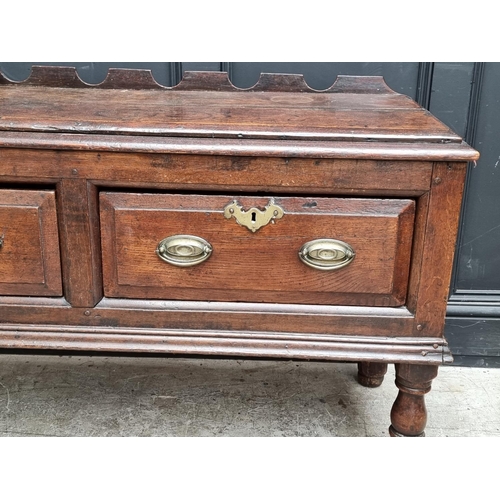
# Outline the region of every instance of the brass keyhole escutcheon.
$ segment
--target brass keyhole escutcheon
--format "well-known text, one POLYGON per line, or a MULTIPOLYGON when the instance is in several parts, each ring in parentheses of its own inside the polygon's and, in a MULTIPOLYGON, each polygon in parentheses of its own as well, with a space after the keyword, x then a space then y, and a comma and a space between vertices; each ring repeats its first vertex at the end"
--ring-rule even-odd
POLYGON ((224 208, 224 217, 228 219, 234 217, 239 225, 243 226, 253 232, 255 232, 276 219, 279 219, 283 217, 285 212, 280 206, 276 205, 274 200, 272 197, 263 211, 257 208, 253 207, 246 211, 243 208, 239 202, 235 200, 233 201, 224 208))

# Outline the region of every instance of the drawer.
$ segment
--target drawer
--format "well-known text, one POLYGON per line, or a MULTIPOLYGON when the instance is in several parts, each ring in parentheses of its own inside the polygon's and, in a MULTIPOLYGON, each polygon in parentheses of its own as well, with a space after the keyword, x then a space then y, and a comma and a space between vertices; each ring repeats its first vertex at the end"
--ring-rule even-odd
POLYGON ((2 243, 0 249, 0 294, 9 295, 62 296, 61 270, 55 196, 55 191, 9 190, 0 190, 0 235, 2 243))
POLYGON ((312 304, 394 306, 405 304, 414 221, 414 201, 406 199, 350 199, 303 197, 265 197, 157 194, 102 192, 100 198, 104 292, 107 297, 312 304), (251 230, 260 224, 265 224, 256 231, 251 230))

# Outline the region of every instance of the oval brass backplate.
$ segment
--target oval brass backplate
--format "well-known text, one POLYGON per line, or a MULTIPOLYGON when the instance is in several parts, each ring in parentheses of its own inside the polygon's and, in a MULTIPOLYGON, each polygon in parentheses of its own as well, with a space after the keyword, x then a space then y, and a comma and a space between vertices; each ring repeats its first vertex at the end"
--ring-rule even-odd
POLYGON ((189 235, 173 235, 162 240, 158 245, 156 251, 157 255, 163 260, 173 265, 181 267, 187 267, 196 265, 201 263, 208 259, 212 253, 212 247, 209 242, 200 237, 189 235))
POLYGON ((329 239, 317 239, 304 244, 299 251, 299 257, 302 262, 311 267, 325 271, 338 269, 347 266, 355 258, 355 253, 352 247, 348 244, 339 240, 329 239))

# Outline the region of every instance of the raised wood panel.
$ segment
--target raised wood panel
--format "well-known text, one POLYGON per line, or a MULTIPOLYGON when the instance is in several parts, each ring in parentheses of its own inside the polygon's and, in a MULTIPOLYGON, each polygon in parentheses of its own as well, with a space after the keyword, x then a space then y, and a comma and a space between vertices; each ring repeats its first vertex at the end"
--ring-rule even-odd
MULTIPOLYGON (((414 201, 408 200, 333 199, 319 198, 274 198, 276 204, 284 209, 285 216, 253 233, 232 219, 224 218, 223 209, 235 199, 225 196, 172 195, 100 193, 105 296, 115 297, 197 300, 254 301, 306 303, 398 306, 405 302, 413 227, 414 201), (180 268, 164 262, 154 253, 158 244, 164 238, 179 234, 189 234, 203 238, 213 246, 213 253, 207 261, 189 268, 180 268), (343 241, 351 245, 357 253, 354 261, 342 269, 324 271, 311 268, 299 260, 298 252, 304 243, 321 238, 329 238, 343 241)), ((238 202, 247 210, 253 207, 264 208, 270 198, 237 197, 238 202)))
POLYGON ((60 254, 55 199, 55 191, 12 190, 2 189, 0 195, 0 295, 28 295, 57 296, 62 295, 60 254))

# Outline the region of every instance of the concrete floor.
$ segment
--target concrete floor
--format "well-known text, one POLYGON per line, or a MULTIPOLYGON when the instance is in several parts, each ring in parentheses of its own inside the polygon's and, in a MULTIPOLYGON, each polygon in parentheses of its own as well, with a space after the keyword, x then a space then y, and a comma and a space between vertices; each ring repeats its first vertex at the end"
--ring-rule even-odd
MULTIPOLYGON (((2 354, 0 366, 0 436, 388 436, 390 410, 397 393, 394 383, 394 369, 391 365, 383 385, 375 389, 364 388, 355 381, 357 366, 351 363, 337 363, 181 358, 2 354)), ((500 436, 500 369, 442 367, 426 399, 429 415, 426 436, 500 436)))

